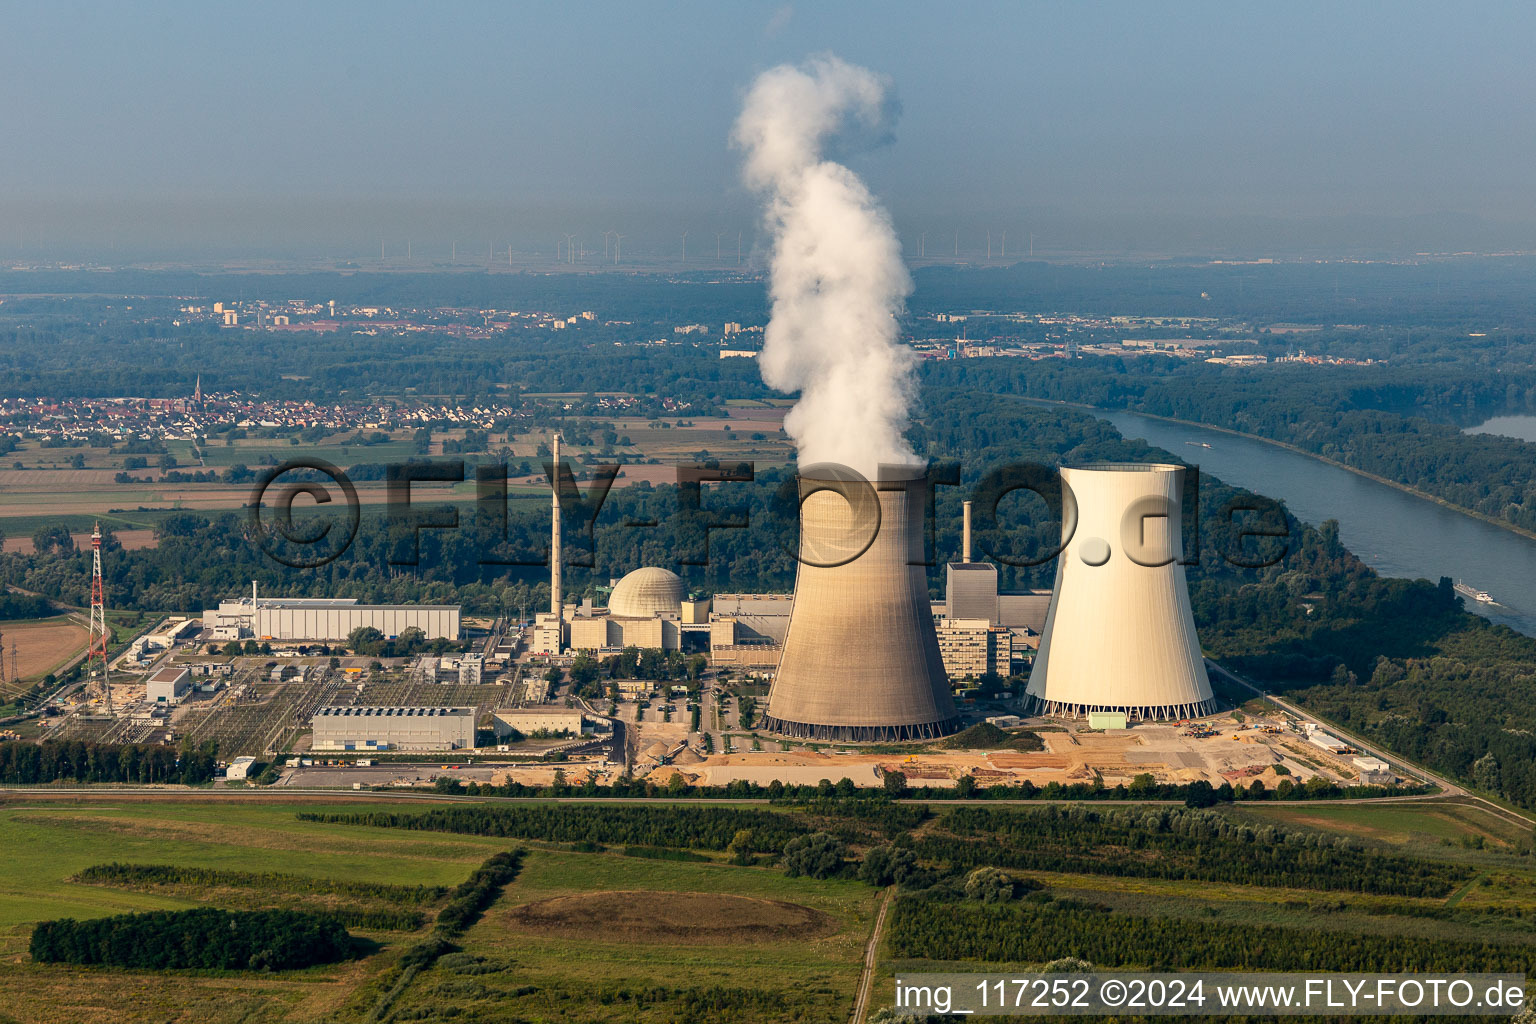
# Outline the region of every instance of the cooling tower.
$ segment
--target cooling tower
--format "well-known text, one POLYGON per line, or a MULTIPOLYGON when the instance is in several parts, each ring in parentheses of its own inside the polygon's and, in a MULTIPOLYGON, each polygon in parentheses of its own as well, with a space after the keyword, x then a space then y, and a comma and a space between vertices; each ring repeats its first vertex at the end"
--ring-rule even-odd
POLYGON ((1160 720, 1190 717, 1214 711, 1212 693, 1195 632, 1184 572, 1181 533, 1182 466, 1146 464, 1107 464, 1061 471, 1064 498, 1063 535, 1067 542, 1059 557, 1053 598, 1027 689, 1037 712, 1078 716, 1094 711, 1124 711, 1129 719, 1160 720))
POLYGON ((792 610, 777 674, 769 695, 766 727, 795 738, 871 742, 932 738, 954 732, 959 723, 939 652, 922 561, 926 478, 924 468, 884 469, 872 495, 867 486, 846 487, 847 498, 834 481, 818 477, 811 466, 800 480, 800 556, 792 610))

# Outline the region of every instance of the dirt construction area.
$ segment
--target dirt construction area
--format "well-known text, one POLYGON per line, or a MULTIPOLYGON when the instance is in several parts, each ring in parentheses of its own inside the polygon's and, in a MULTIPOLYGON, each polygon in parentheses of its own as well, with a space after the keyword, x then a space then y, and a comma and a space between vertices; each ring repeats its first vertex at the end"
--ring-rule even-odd
POLYGON ((509 915, 514 927, 544 934, 609 941, 707 945, 753 943, 812 938, 837 930, 834 920, 822 913, 802 905, 781 901, 708 893, 683 893, 644 891, 608 891, 553 898, 518 907, 509 915))
POLYGON ((1158 782, 1183 783, 1204 780, 1218 787, 1224 783, 1247 786, 1257 779, 1272 789, 1285 777, 1299 783, 1319 774, 1333 781, 1353 781, 1357 775, 1346 756, 1331 756, 1292 732, 1270 732, 1220 715, 1192 726, 1172 723, 1136 724, 1127 730, 1091 731, 1078 722, 1031 727, 1047 747, 1044 751, 984 750, 919 750, 906 754, 798 750, 747 752, 708 756, 695 764, 663 766, 649 776, 661 785, 676 771, 691 783, 720 786, 738 780, 816 785, 823 778, 835 783, 846 776, 858 786, 880 786, 885 771, 900 771, 912 786, 949 787, 968 774, 980 785, 1018 785, 1027 780, 1042 787, 1054 781, 1064 785, 1101 780, 1106 786, 1129 785, 1137 774, 1148 773, 1158 782))

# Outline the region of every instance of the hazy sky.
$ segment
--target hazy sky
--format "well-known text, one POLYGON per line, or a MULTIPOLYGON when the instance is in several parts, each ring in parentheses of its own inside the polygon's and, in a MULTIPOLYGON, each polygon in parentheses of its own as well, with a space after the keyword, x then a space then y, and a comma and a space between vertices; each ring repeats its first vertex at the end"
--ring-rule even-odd
POLYGON ((903 107, 893 144, 849 159, 893 210, 904 238, 976 248, 986 227, 1010 231, 1013 248, 1033 229, 1042 248, 1302 244, 1311 237, 1414 247, 1438 232, 1493 246, 1532 236, 1536 14, 1531 4, 1295 3, 473 3, 80 3, 20 1, 7 6, 0 49, 0 250, 105 226, 122 238, 334 242, 415 236, 423 246, 453 234, 545 236, 559 230, 631 229, 637 239, 688 229, 699 242, 753 223, 727 137, 746 87, 762 68, 827 50, 890 76, 903 107))

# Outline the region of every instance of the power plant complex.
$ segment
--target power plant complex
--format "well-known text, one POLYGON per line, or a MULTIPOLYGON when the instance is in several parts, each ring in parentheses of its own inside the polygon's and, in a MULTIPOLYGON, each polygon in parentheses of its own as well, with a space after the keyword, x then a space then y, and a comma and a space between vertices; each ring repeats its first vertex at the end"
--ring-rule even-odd
MULTIPOLYGON (((965 503, 962 559, 945 565, 945 598, 930 600, 924 563, 924 505, 929 487, 924 467, 885 468, 875 484, 846 484, 810 466, 799 479, 799 562, 793 594, 726 594, 691 598, 681 578, 664 568, 643 567, 614 582, 606 608, 566 603, 554 589, 550 612, 537 617, 531 650, 546 653, 614 653, 627 647, 707 651, 715 665, 772 675, 763 727, 787 738, 841 742, 895 742, 938 738, 962 727, 952 688, 991 675, 1022 674, 1034 653, 1026 694, 1029 713, 1077 718, 1108 715, 1104 722, 1184 719, 1210 713, 1215 706, 1194 626, 1185 577, 1180 531, 1183 466, 1148 464, 1106 464, 1062 469, 1063 541, 1052 591, 1000 592, 997 566, 971 560, 970 502, 965 503)), ((553 508, 551 550, 560 551, 558 497, 553 508)), ((559 567, 551 565, 551 586, 560 587, 559 567)))

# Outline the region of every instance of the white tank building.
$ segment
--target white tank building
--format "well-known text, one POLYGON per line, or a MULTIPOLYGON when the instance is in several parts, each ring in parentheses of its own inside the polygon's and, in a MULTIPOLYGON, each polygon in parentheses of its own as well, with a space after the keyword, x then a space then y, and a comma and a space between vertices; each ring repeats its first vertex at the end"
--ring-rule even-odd
POLYGON ((799 563, 791 614, 775 679, 769 694, 765 727, 795 738, 869 742, 933 738, 955 731, 959 723, 937 642, 924 569, 925 471, 917 468, 883 474, 870 501, 868 488, 850 488, 848 499, 812 476, 801 476, 799 563))
POLYGON ((1130 720, 1168 720, 1197 716, 1214 711, 1212 692, 1195 630, 1182 561, 1181 513, 1184 467, 1158 464, 1107 464, 1078 468, 1062 468, 1064 549, 1058 558, 1054 592, 1027 689, 1035 712, 1080 718, 1092 712, 1123 712, 1130 720))

